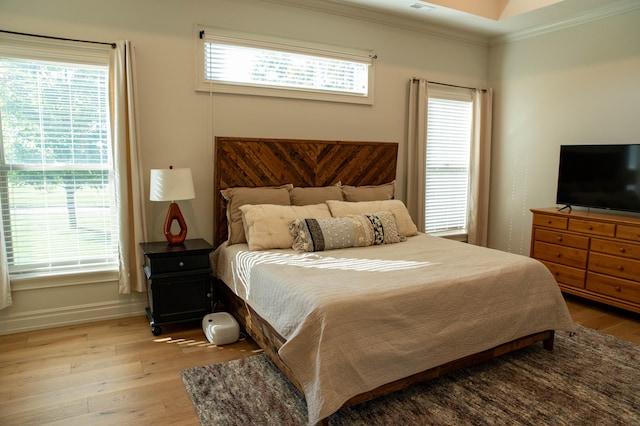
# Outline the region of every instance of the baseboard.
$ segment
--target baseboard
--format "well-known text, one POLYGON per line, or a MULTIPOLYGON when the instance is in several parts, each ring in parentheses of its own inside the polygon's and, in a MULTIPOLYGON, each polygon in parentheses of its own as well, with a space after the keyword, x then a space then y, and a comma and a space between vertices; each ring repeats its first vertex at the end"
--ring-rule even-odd
POLYGON ((60 308, 56 308, 26 312, 5 316, 0 323, 0 335, 10 334, 41 329, 51 328, 70 325, 141 315, 145 315, 145 306, 146 302, 143 300, 133 300, 125 303, 119 302, 93 304, 89 304, 60 308))

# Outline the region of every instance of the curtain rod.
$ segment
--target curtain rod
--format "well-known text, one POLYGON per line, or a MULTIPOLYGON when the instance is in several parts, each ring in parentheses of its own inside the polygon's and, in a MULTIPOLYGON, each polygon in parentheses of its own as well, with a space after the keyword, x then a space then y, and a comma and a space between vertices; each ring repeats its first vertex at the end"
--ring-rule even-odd
POLYGON ((107 45, 111 46, 112 48, 116 48, 116 44, 112 42, 102 42, 85 40, 65 38, 52 36, 41 35, 33 34, 4 30, 0 29, 0 32, 5 33, 25 36, 42 38, 58 40, 65 41, 69 41, 94 44, 107 45))
MULTIPOLYGON (((475 91, 477 90, 486 91, 486 89, 481 89, 470 87, 458 85, 444 83, 432 81, 427 81, 427 83, 432 84, 445 86, 450 87, 458 88, 467 89, 475 91)), ((416 82, 421 80, 417 78, 412 78, 413 82, 416 82)))

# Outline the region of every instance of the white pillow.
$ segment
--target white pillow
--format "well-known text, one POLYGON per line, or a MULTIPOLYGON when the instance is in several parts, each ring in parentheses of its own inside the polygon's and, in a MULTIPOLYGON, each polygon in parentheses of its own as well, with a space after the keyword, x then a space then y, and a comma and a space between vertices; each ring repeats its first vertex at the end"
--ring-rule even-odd
POLYGON ((264 204, 250 205, 248 204, 238 207, 242 213, 242 220, 247 241, 250 250, 259 250, 283 248, 291 248, 293 243, 293 238, 289 229, 289 224, 296 219, 309 218, 331 218, 331 214, 328 207, 324 202, 320 204, 297 206, 287 206, 264 204))
POLYGON ((326 202, 333 217, 342 217, 346 216, 378 212, 379 211, 390 211, 395 215, 399 233, 405 236, 412 236, 417 234, 417 227, 412 220, 406 207, 401 200, 392 200, 368 201, 355 202, 328 200, 326 202))

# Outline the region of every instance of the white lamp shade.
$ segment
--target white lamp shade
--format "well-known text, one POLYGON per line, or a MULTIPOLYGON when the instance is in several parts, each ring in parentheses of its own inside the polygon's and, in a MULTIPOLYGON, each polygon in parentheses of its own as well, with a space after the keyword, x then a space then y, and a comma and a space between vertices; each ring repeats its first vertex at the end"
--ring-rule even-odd
POLYGON ((170 201, 194 199, 195 195, 191 170, 190 168, 171 169, 151 169, 150 180, 150 201, 170 201))

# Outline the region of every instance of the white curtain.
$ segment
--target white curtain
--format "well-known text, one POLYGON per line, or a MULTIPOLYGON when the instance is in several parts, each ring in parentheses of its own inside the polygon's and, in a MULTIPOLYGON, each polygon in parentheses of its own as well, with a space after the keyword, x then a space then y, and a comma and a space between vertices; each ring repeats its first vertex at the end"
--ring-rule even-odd
POLYGON ((407 156, 407 191, 406 202, 407 208, 420 233, 425 231, 425 204, 426 142, 427 104, 428 97, 427 90, 427 80, 414 78, 409 83, 408 133, 407 156))
POLYGON ((7 307, 12 305, 11 290, 9 276, 8 265, 5 242, 2 226, 0 226, 0 309, 3 309, 7 307))
POLYGON ((120 277, 119 292, 124 295, 134 291, 141 292, 145 290, 145 279, 142 267, 143 261, 139 243, 146 240, 142 170, 138 149, 136 124, 135 69, 134 57, 130 41, 118 41, 111 54, 110 73, 111 115, 111 124, 114 159, 116 166, 115 175, 117 198, 116 202, 118 211, 120 233, 119 238, 120 255, 119 260, 120 277))
POLYGON ((468 231, 468 242, 475 245, 487 246, 488 240, 488 227, 490 184, 490 171, 492 134, 492 89, 478 89, 473 92, 473 115, 471 145, 469 202, 468 231))

